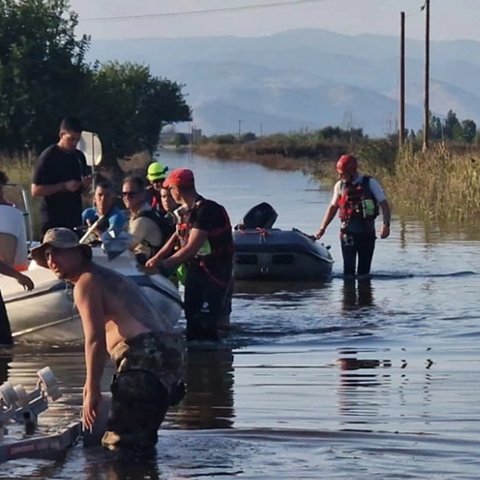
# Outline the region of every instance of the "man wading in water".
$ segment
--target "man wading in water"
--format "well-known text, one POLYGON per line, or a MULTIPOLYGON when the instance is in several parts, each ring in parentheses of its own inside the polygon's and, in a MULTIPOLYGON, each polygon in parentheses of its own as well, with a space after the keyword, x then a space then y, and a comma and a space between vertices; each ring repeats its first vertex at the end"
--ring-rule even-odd
POLYGON ((383 223, 379 234, 382 239, 387 238, 390 234, 390 207, 382 188, 376 179, 358 172, 358 161, 353 155, 347 154, 340 157, 336 165, 336 169, 341 179, 335 184, 332 200, 326 211, 320 228, 314 235, 319 240, 325 233, 328 226, 338 211, 341 222, 340 238, 343 260, 343 271, 345 279, 352 278, 356 275, 360 278, 368 278, 375 247, 376 234, 375 229, 375 219, 381 209, 383 217, 383 223))
POLYGON ((152 449, 157 442, 157 431, 168 409, 177 393, 183 362, 183 350, 179 336, 160 312, 156 312, 138 287, 128 278, 116 272, 93 263, 90 246, 79 244, 77 234, 65 228, 55 228, 47 231, 40 246, 32 250, 32 256, 39 265, 50 268, 57 276, 74 284, 74 300, 81 317, 85 338, 86 379, 83 392, 83 422, 86 429, 91 429, 98 414, 101 400, 101 379, 108 351, 117 369, 111 386, 112 398, 110 415, 102 441, 102 445, 112 450, 123 447, 143 453, 152 449))
POLYGON ((233 254, 234 250, 230 220, 224 207, 213 201, 204 198, 196 191, 193 172, 188 169, 181 169, 172 170, 162 186, 169 189, 174 201, 185 207, 185 222, 176 226, 177 230, 159 251, 159 252, 146 262, 147 268, 158 268, 168 271, 182 264, 186 264, 185 295, 184 305, 187 324, 187 340, 217 340, 226 334, 229 328, 233 285, 233 254), (178 240, 181 244, 181 248, 174 250, 178 240))

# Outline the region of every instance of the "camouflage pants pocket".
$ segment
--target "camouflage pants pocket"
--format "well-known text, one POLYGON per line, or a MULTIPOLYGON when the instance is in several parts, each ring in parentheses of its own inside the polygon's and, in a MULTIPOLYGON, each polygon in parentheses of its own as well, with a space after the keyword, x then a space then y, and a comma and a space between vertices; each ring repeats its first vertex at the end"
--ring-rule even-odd
POLYGON ((129 370, 115 375, 111 386, 112 396, 111 410, 106 433, 102 443, 109 448, 122 447, 132 445, 146 448, 155 445, 157 438, 157 431, 164 418, 170 402, 169 393, 166 389, 151 372, 139 370, 129 370))

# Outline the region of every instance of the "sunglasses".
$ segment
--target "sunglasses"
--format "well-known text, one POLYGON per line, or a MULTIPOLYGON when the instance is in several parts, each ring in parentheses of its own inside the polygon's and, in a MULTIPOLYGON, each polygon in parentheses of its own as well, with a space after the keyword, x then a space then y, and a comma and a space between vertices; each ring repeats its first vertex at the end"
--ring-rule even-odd
POLYGON ((140 192, 137 191, 128 191, 123 192, 122 190, 121 195, 123 197, 132 198, 140 192))

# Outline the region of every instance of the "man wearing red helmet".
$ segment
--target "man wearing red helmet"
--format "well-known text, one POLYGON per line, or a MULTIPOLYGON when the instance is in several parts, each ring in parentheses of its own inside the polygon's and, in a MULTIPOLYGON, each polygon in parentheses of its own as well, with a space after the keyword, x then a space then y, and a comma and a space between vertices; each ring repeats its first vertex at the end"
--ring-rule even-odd
POLYGON ((163 188, 168 188, 175 202, 183 206, 182 221, 178 223, 176 232, 157 254, 146 262, 147 268, 159 268, 167 271, 184 264, 186 268, 184 306, 187 323, 186 335, 188 340, 218 340, 227 333, 229 326, 233 285, 233 253, 234 249, 230 219, 224 207, 213 201, 202 197, 196 190, 193 172, 188 169, 180 168, 172 171, 163 184, 163 188), (180 248, 174 249, 179 242, 180 248))
POLYGON ((365 276, 370 273, 371 263, 374 251, 376 235, 375 230, 375 220, 381 208, 383 219, 383 223, 379 233, 380 238, 387 238, 390 234, 390 208, 384 192, 378 181, 371 177, 359 173, 357 159, 353 155, 347 154, 340 157, 336 165, 336 169, 341 178, 335 185, 332 200, 326 212, 320 228, 315 235, 317 239, 321 238, 338 211, 341 222, 340 238, 344 265, 344 276, 350 276, 354 275, 365 276))

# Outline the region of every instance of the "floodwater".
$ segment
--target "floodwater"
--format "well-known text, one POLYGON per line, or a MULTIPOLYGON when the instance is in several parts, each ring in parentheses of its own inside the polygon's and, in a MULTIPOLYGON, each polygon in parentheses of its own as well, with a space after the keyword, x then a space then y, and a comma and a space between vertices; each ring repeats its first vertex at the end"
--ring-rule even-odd
MULTIPOLYGON (((161 429, 156 459, 141 465, 114 459, 98 448, 85 449, 79 444, 57 460, 20 460, 0 465, 0 479, 189 479, 193 478, 304 479, 480 479, 480 254, 480 241, 460 233, 448 236, 412 220, 401 220, 393 215, 391 238, 377 241, 371 282, 344 282, 341 276, 341 260, 336 219, 322 241, 330 245, 335 262, 333 279, 325 284, 239 284, 233 300, 232 333, 226 341, 217 345, 191 345, 188 352, 187 395, 178 407, 172 408, 161 429)), ((266 200, 278 210, 277 228, 295 227, 312 234, 318 227, 331 194, 300 172, 277 172, 249 163, 221 162, 164 152, 160 159, 170 167, 187 166, 195 171, 199 192, 226 205, 234 224, 255 204, 266 200)), ((63 396, 39 417, 39 424, 46 429, 65 424, 79 415, 84 374, 82 352, 76 349, 17 346, 1 363, 0 377, 33 389, 37 369, 49 364, 62 385, 63 396)))

